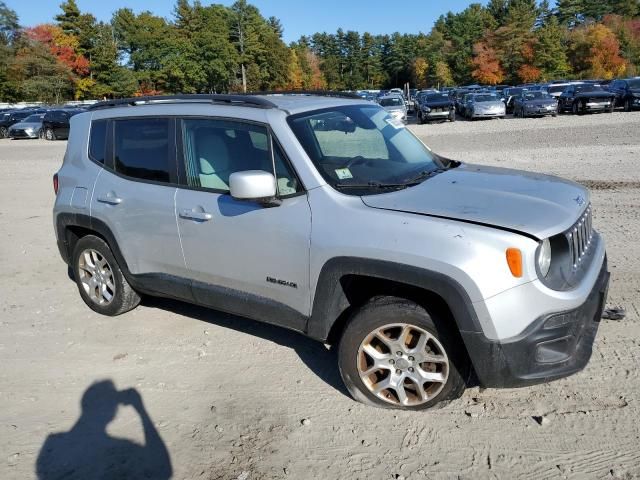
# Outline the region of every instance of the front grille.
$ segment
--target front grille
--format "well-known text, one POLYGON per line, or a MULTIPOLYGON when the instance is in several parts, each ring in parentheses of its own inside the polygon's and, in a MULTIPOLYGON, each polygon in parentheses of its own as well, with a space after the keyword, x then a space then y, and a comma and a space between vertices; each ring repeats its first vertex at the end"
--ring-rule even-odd
POLYGON ((589 205, 584 213, 573 227, 566 233, 573 266, 574 269, 578 267, 591 246, 593 234, 592 223, 592 212, 591 205, 589 205))

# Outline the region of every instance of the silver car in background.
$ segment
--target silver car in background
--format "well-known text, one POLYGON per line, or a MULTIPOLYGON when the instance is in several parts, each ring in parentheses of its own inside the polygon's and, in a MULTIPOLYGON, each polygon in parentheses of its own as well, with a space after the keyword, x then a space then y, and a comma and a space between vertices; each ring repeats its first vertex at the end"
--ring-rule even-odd
POLYGON ((504 118, 506 114, 506 106, 503 100, 497 95, 493 93, 476 93, 468 95, 464 111, 465 115, 469 120, 473 120, 477 118, 504 118))
POLYGON ((407 108, 403 98, 398 95, 388 95, 390 96, 380 97, 379 102, 380 106, 386 110, 393 118, 406 122, 407 118, 407 108))
POLYGON ((8 131, 8 136, 13 139, 35 139, 40 138, 42 131, 42 124, 45 113, 37 113, 39 114, 34 114, 27 117, 23 120, 11 126, 8 131))

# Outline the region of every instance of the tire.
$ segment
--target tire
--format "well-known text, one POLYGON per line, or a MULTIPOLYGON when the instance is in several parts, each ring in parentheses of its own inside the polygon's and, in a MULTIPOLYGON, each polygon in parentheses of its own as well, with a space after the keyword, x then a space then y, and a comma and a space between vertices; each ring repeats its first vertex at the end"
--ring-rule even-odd
POLYGON ((47 140, 52 141, 56 140, 56 136, 54 132, 51 128, 46 128, 44 132, 44 138, 47 140))
POLYGON ((624 111, 627 112, 631 112, 632 110, 632 106, 631 101, 630 99, 626 99, 624 103, 624 111))
POLYGON ((572 113, 575 115, 581 114, 580 113, 578 105, 578 102, 574 102, 572 105, 572 113))
POLYGON ((371 406, 409 410, 421 410, 443 405, 457 398, 464 392, 470 369, 470 363, 461 340, 456 341, 451 325, 412 301, 389 296, 374 298, 355 312, 342 334, 338 348, 338 360, 340 373, 346 387, 354 399, 371 406), (372 364, 372 357, 365 353, 365 348, 379 355, 380 369, 372 364), (408 342, 394 343, 403 332, 409 332, 408 342), (436 361, 431 362, 420 362, 420 351, 436 361), (384 381, 401 382, 385 389, 384 381), (431 383, 422 375, 434 375, 431 383), (423 349, 418 346, 421 341, 425 341, 423 349), (384 336, 388 345, 381 341, 384 336), (380 390, 374 393, 377 386, 380 390))
POLYGON ((8 130, 7 128, 3 126, 4 127, 0 127, 0 138, 8 138, 8 130))
POLYGON ((98 313, 109 316, 116 316, 131 310, 137 306, 141 299, 139 295, 130 285, 124 276, 109 247, 105 241, 98 237, 91 235, 87 235, 79 240, 75 246, 72 258, 72 268, 74 276, 80 294, 87 306, 98 313), (97 276, 97 282, 93 281, 97 276))
POLYGON ((449 116, 449 121, 451 122, 455 122, 456 120, 456 116, 455 111, 452 111, 449 116))
POLYGON ((607 113, 614 113, 615 109, 615 100, 613 100, 610 106, 607 110, 607 113))
POLYGON ((420 125, 422 125, 424 122, 421 112, 419 112, 417 116, 417 123, 420 125))

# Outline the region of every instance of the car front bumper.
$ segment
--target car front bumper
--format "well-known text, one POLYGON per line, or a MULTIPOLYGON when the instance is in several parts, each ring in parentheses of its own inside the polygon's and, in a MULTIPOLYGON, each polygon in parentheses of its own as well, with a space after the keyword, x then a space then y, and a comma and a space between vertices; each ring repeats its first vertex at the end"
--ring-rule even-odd
POLYGON ((606 300, 610 275, 605 257, 596 280, 585 302, 577 307, 567 310, 541 316, 513 340, 504 342, 490 340, 481 333, 475 332, 461 332, 480 384, 487 387, 518 387, 542 383, 572 375, 585 367, 591 356, 592 348, 606 300))
POLYGON ((12 138, 34 139, 38 138, 38 132, 36 131, 29 131, 21 129, 10 129, 8 133, 9 137, 12 138))
POLYGON ((552 108, 541 107, 525 108, 525 114, 531 116, 540 116, 553 115, 557 115, 558 111, 557 110, 557 105, 552 108))
POLYGON ((442 110, 438 111, 434 110, 432 110, 428 112, 422 112, 423 118, 428 120, 431 119, 447 119, 453 114, 454 110, 442 110))
POLYGON ((475 111, 473 113, 470 118, 490 118, 503 117, 506 115, 506 111, 502 110, 503 111, 483 111, 479 112, 475 111))

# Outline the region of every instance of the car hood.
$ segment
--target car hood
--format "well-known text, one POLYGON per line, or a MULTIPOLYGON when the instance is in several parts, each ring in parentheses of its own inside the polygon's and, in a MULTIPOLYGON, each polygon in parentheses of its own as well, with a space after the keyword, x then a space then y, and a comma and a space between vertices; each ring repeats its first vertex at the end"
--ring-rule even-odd
POLYGON ((392 111, 401 110, 401 111, 405 110, 406 107, 404 106, 385 106, 382 108, 388 111, 392 111))
POLYGON ((524 100, 524 103, 528 105, 557 105, 557 100, 553 98, 549 99, 548 98, 545 98, 541 99, 534 99, 524 100))
POLYGON ((430 108, 436 108, 449 107, 453 105, 453 104, 450 100, 446 99, 444 100, 430 101, 426 101, 421 104, 424 105, 430 108))
POLYGON ((575 94, 575 98, 608 98, 612 97, 612 93, 603 91, 587 91, 583 92, 579 92, 575 94))
POLYGON ((569 229, 588 205, 590 192, 579 184, 551 176, 508 169, 467 164, 462 165, 434 176, 413 187, 389 193, 360 197, 368 207, 446 218, 491 226, 523 233, 539 239, 543 239, 569 229))
POLYGON ((481 102, 475 103, 473 104, 475 108, 482 109, 488 109, 498 107, 504 107, 504 102, 497 100, 499 101, 481 102))
POLYGON ((15 129, 39 128, 41 127, 42 123, 36 123, 30 122, 26 123, 24 122, 20 122, 11 126, 10 128, 15 129))

